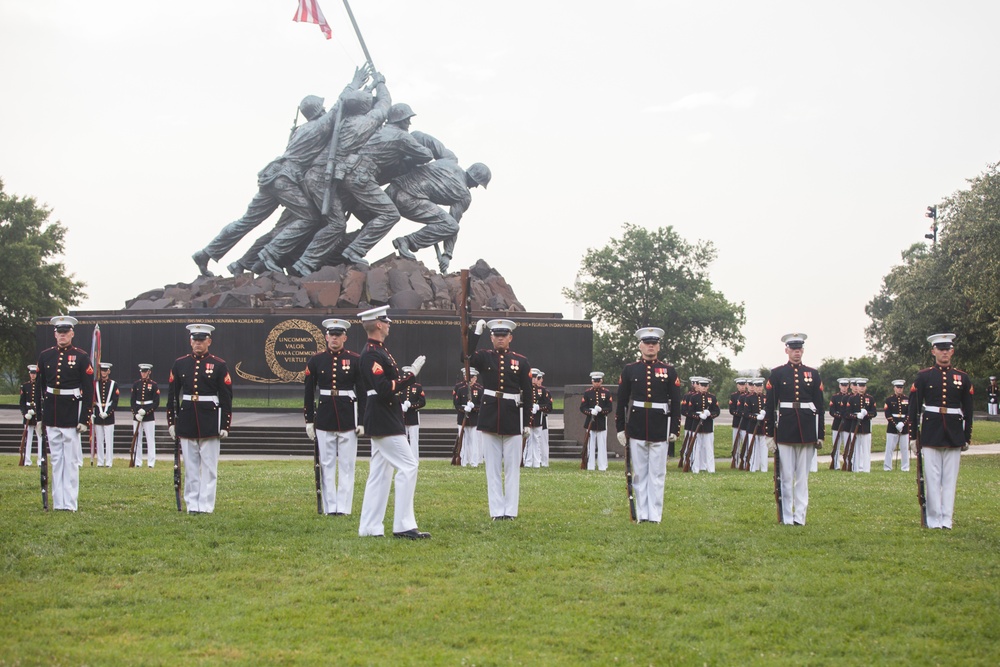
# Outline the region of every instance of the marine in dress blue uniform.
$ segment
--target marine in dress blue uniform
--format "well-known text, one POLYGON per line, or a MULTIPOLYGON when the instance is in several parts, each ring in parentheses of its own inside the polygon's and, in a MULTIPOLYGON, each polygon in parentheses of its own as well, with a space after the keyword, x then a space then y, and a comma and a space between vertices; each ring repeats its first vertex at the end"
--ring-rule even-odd
POLYGON ((801 363, 806 334, 792 333, 781 337, 789 362, 772 370, 766 385, 765 426, 769 450, 776 446, 776 456, 780 457, 780 479, 782 502, 782 524, 805 525, 808 502, 808 477, 811 459, 816 449, 822 446, 825 429, 825 399, 819 371, 801 363))
POLYGON ((187 325, 192 353, 179 358, 173 364, 169 378, 167 410, 168 430, 171 438, 179 438, 183 453, 184 469, 184 496, 187 513, 213 513, 216 499, 218 464, 222 439, 228 437, 232 419, 232 380, 226 361, 209 352, 214 326, 198 323, 187 325))
POLYGON ((37 433, 40 429, 37 418, 37 407, 35 401, 35 388, 37 376, 37 367, 34 363, 27 366, 30 380, 20 385, 19 405, 25 429, 25 466, 32 466, 31 460, 32 440, 37 441, 37 458, 41 460, 41 438, 37 433))
POLYGON ((587 452, 587 470, 593 470, 606 471, 608 466, 607 441, 607 420, 613 409, 613 395, 603 384, 604 372, 595 371, 590 373, 591 387, 584 392, 579 409, 585 416, 584 428, 588 430, 587 452))
POLYGON ((893 390, 893 395, 887 398, 884 404, 883 413, 887 421, 887 430, 884 463, 884 471, 892 471, 894 467, 893 463, 895 451, 898 447, 901 458, 901 471, 909 471, 909 426, 908 422, 909 398, 904 392, 905 380, 899 379, 892 382, 893 390))
POLYGON ((523 442, 530 434, 529 426, 533 401, 533 388, 530 375, 530 364, 526 358, 510 349, 516 323, 507 319, 495 319, 488 322, 479 320, 474 331, 469 332, 470 366, 478 371, 483 390, 478 423, 486 470, 489 512, 492 520, 511 520, 517 517, 519 508, 519 481, 523 442), (490 331, 491 349, 476 349, 482 334, 488 327, 490 331))
POLYGON ((714 436, 714 419, 720 415, 720 408, 717 397, 708 391, 711 379, 701 376, 694 378, 696 390, 688 398, 686 408, 688 415, 693 418, 692 428, 696 431, 694 438, 691 471, 695 473, 702 471, 715 473, 714 436))
POLYGON ((49 456, 52 466, 52 507, 56 510, 77 511, 79 492, 79 467, 82 463, 81 434, 85 432, 90 421, 94 390, 94 372, 88 353, 72 344, 77 319, 69 316, 56 316, 49 321, 54 326, 56 345, 41 352, 36 365, 38 370, 34 393, 36 406, 42 406, 41 417, 48 441, 49 456))
POLYGON ((350 323, 343 319, 330 318, 322 321, 327 349, 311 357, 307 364, 304 381, 304 413, 307 436, 318 443, 321 469, 321 494, 325 514, 338 516, 352 513, 358 438, 365 430, 358 422, 358 415, 364 413, 365 392, 361 390, 360 355, 344 348, 350 323))
POLYGON ((362 380, 367 396, 364 415, 364 430, 371 438, 372 451, 369 474, 364 494, 358 536, 384 536, 383 522, 392 485, 395 478, 395 502, 393 524, 393 536, 411 539, 430 538, 430 533, 418 531, 413 505, 417 477, 418 461, 405 437, 405 425, 398 393, 414 382, 425 360, 421 355, 411 365, 415 372, 408 374, 402 373, 384 343, 389 334, 391 320, 387 315, 388 305, 364 311, 358 315, 369 338, 360 358, 362 380))
MULTIPOLYGON (((426 406, 426 397, 422 386, 419 382, 414 382, 400 391, 399 399, 404 416, 404 423, 406 431, 406 436, 415 457, 419 460, 419 437, 420 427, 419 410, 426 406)), ((401 369, 404 375, 408 373, 413 374, 413 366, 405 366, 401 369)))
POLYGON ((113 467, 113 454, 115 415, 120 396, 120 391, 116 382, 110 376, 113 364, 104 361, 100 365, 100 376, 94 398, 93 417, 94 436, 97 447, 97 467, 113 467))
POLYGON ((831 430, 833 435, 832 458, 834 470, 839 470, 840 466, 839 452, 850 434, 846 427, 846 420, 845 415, 850 394, 850 378, 838 378, 838 392, 832 395, 828 407, 828 413, 832 419, 831 430))
POLYGON ((656 327, 645 327, 635 331, 642 359, 624 367, 619 383, 616 422, 620 444, 625 445, 626 437, 630 440, 630 450, 637 521, 659 523, 662 517, 668 441, 675 441, 680 431, 681 385, 674 366, 658 359, 663 330, 656 327))
MULTIPOLYGON (((477 425, 482 392, 482 387, 478 382, 479 371, 470 367, 470 378, 468 382, 463 380, 456 385, 453 390, 453 404, 457 413, 457 423, 460 427, 464 422, 463 439, 460 460, 462 466, 478 467, 483 460, 481 444, 477 425)), ((464 367, 460 370, 464 377, 464 367)))
POLYGON ((967 373, 952 367, 955 333, 940 333, 928 337, 936 364, 918 372, 909 394, 909 422, 913 438, 919 441, 919 453, 923 458, 925 486, 927 527, 952 529, 954 505, 961 452, 971 444, 973 421, 973 384, 967 373))
POLYGON ((135 443, 135 452, 136 467, 142 467, 143 453, 142 441, 144 437, 146 442, 148 467, 154 467, 156 454, 155 431, 155 411, 160 405, 160 391, 156 382, 151 379, 152 365, 147 363, 139 363, 140 377, 131 387, 130 401, 133 418, 133 432, 139 430, 135 443))

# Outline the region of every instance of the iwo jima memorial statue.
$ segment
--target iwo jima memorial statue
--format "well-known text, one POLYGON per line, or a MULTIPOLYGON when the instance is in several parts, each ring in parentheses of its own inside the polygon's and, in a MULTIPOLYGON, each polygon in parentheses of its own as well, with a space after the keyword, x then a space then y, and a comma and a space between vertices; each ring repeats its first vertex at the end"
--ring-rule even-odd
MULTIPOLYGON (((357 312, 388 303, 394 323, 392 350, 400 360, 427 355, 420 380, 430 396, 445 398, 461 375, 462 338, 460 312, 467 322, 504 316, 518 321, 515 348, 546 372, 546 384, 559 394, 564 384, 577 384, 591 371, 592 327, 589 321, 570 321, 555 313, 528 313, 504 278, 482 258, 466 271, 448 273, 461 224, 472 203, 472 190, 489 186, 493 175, 484 162, 464 166, 439 138, 409 128, 415 112, 407 103, 393 102, 384 76, 376 69, 346 0, 344 4, 367 60, 327 110, 324 99, 311 94, 302 99, 285 151, 259 171, 257 190, 243 216, 225 226, 192 256, 199 275, 193 282, 172 284, 146 292, 127 302, 124 311, 76 312, 78 341, 89 340, 94 324, 100 327, 105 360, 127 373, 139 363, 152 363, 154 377, 163 384, 174 359, 188 352, 186 325, 195 321, 216 326, 212 351, 229 362, 237 397, 299 397, 308 359, 327 346, 319 323, 332 316, 358 324, 357 312), (230 276, 213 276, 209 262, 222 262, 239 241, 259 227, 281 208, 276 224, 257 238, 247 252, 226 264, 230 276), (368 253, 398 225, 403 234, 392 239, 396 253, 369 263, 368 253), (417 259, 418 251, 434 248, 439 273, 430 270, 417 259)), ((361 326, 350 327, 346 348, 360 351, 366 338, 361 326)), ((51 328, 47 319, 37 322, 38 345, 51 346, 51 328)), ((489 249, 501 255, 517 249, 500 245, 489 249)), ((325 20, 299 16, 325 27, 325 20)))

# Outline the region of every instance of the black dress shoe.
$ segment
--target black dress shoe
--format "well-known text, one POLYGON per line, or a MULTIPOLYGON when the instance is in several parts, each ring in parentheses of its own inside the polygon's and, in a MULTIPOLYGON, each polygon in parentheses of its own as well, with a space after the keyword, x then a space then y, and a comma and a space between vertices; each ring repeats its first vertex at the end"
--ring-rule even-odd
POLYGON ((798 522, 794 522, 793 526, 794 525, 798 526, 802 526, 805 524, 798 522))
POLYGON ((430 533, 422 532, 417 529, 413 529, 403 532, 394 532, 393 535, 397 538, 403 538, 415 540, 416 539, 428 539, 431 537, 430 533))
POLYGON ((505 515, 503 518, 504 520, 508 520, 512 521, 516 519, 516 517, 512 516, 505 515))

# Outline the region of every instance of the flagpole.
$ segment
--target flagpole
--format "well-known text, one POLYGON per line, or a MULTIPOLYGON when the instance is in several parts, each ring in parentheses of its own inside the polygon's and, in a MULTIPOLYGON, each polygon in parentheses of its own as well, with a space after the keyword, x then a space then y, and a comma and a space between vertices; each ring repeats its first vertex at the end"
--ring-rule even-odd
POLYGON ((367 61, 373 72, 377 71, 373 63, 371 56, 349 4, 348 0, 343 0, 344 5, 356 34, 367 61))

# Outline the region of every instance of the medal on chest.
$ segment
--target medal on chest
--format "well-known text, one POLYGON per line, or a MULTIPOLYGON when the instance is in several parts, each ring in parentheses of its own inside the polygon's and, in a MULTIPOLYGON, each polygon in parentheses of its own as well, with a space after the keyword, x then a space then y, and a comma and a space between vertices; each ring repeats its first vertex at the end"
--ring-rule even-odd
POLYGON ((204 367, 206 376, 207 375, 212 375, 214 370, 214 363, 206 363, 204 367))

